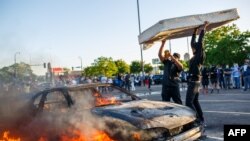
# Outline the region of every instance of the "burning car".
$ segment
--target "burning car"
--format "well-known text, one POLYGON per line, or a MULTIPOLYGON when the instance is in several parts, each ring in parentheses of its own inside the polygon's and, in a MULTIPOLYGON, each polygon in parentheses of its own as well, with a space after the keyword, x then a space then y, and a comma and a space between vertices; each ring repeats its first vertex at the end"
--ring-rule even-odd
MULTIPOLYGON (((168 102, 154 101, 142 99, 134 94, 123 89, 109 84, 82 84, 84 85, 57 87, 44 90, 39 92, 33 96, 28 105, 26 105, 30 112, 27 112, 34 118, 24 118, 28 119, 29 123, 20 129, 25 132, 26 136, 32 135, 35 138, 27 138, 24 140, 53 141, 103 141, 124 141, 132 140, 137 141, 148 141, 157 140, 155 141, 172 140, 178 141, 185 140, 195 140, 201 136, 201 127, 195 124, 196 117, 194 112, 189 107, 168 102), (38 131, 39 128, 39 132, 34 133, 34 131, 38 131)), ((23 136, 18 136, 21 138, 26 138, 23 136)))

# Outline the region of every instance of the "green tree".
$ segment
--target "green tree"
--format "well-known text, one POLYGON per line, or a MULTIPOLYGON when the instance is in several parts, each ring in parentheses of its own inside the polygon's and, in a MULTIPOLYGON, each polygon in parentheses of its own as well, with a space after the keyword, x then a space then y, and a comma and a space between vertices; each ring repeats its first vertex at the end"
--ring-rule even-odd
POLYGON ((97 76, 101 74, 97 71, 97 67, 93 66, 89 66, 85 68, 83 73, 84 75, 89 77, 92 76, 97 76))
POLYGON ((8 82, 6 83, 13 81, 14 79, 25 80, 35 79, 37 77, 33 72, 31 69, 30 65, 26 64, 22 62, 21 63, 17 63, 7 67, 2 67, 4 68, 0 69, 0 77, 1 81, 6 82, 4 83, 8 82))
POLYGON ((145 73, 149 73, 152 72, 153 68, 151 64, 149 63, 144 65, 144 69, 145 73))
POLYGON ((117 67, 118 71, 118 73, 124 74, 125 73, 129 73, 130 72, 130 68, 128 64, 124 61, 121 59, 117 60, 116 59, 115 63, 117 67))
POLYGON ((162 72, 164 68, 164 66, 162 62, 159 66, 159 68, 162 72))
POLYGON ((132 61, 130 67, 130 72, 136 74, 140 73, 142 71, 141 68, 141 62, 139 61, 132 61))
POLYGON ((205 64, 209 65, 214 64, 226 64, 233 65, 231 64, 236 63, 240 64, 243 63, 245 58, 247 58, 250 53, 250 48, 249 41, 250 33, 249 31, 243 32, 240 31, 234 23, 233 25, 229 26, 224 26, 210 32, 206 33, 205 40, 204 39, 206 56, 205 64))
POLYGON ((100 57, 96 59, 95 58, 93 65, 98 75, 104 75, 108 77, 110 77, 116 74, 117 74, 118 68, 117 68, 115 63, 111 57, 107 58, 108 57, 100 57))

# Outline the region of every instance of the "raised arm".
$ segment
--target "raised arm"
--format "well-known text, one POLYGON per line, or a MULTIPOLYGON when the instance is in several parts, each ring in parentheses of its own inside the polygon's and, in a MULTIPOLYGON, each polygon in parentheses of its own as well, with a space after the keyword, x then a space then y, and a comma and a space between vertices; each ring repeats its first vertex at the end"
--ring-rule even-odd
POLYGON ((170 55, 171 59, 176 65, 179 71, 182 71, 183 70, 183 66, 179 60, 175 59, 176 58, 172 56, 174 55, 170 55))
POLYGON ((198 29, 199 28, 195 28, 193 33, 192 36, 191 43, 191 47, 194 48, 196 40, 196 36, 198 29))
POLYGON ((207 27, 209 23, 206 21, 205 20, 203 28, 199 36, 198 43, 198 44, 202 44, 202 43, 206 29, 206 27, 207 27))
POLYGON ((162 40, 162 43, 159 50, 158 55, 158 56, 162 63, 164 61, 163 50, 166 40, 162 40))

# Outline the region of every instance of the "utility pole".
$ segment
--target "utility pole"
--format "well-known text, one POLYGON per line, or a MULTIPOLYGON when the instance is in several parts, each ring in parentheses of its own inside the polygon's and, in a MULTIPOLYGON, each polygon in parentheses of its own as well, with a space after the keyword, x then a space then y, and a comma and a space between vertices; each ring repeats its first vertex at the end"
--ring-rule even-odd
MULTIPOLYGON (((139 33, 140 34, 141 34, 141 30, 140 19, 140 13, 139 4, 139 0, 137 0, 137 7, 138 19, 139 33)), ((140 43, 140 50, 141 56, 141 60, 142 74, 144 77, 144 68, 143 57, 143 53, 142 49, 143 51, 143 47, 140 43)))
POLYGON ((172 55, 171 46, 171 40, 169 40, 169 50, 172 55))

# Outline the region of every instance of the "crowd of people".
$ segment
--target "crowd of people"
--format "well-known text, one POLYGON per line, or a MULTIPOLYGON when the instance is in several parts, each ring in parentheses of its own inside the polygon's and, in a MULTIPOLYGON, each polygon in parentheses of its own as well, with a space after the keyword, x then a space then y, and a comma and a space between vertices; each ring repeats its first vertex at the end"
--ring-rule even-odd
POLYGON ((248 91, 246 90, 250 89, 250 63, 249 59, 246 59, 244 63, 244 65, 240 66, 236 63, 231 67, 228 66, 230 65, 221 66, 223 65, 213 65, 209 68, 210 67, 203 66, 201 72, 202 92, 202 93, 207 94, 209 93, 208 89, 209 83, 211 87, 211 89, 210 93, 212 93, 216 90, 218 94, 220 89, 226 89, 224 90, 231 89, 239 89, 244 88, 243 91, 248 91))

